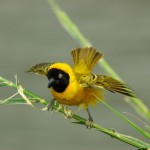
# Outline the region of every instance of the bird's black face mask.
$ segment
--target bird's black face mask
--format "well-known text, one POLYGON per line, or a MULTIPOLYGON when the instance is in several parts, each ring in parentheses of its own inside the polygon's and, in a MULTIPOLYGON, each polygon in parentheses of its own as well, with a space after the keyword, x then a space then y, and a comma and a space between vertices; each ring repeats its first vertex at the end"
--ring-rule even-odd
POLYGON ((59 93, 64 92, 64 90, 65 90, 69 83, 69 75, 65 72, 59 69, 53 68, 49 70, 47 76, 49 81, 48 84, 48 88, 51 88, 52 87, 55 91, 59 93))

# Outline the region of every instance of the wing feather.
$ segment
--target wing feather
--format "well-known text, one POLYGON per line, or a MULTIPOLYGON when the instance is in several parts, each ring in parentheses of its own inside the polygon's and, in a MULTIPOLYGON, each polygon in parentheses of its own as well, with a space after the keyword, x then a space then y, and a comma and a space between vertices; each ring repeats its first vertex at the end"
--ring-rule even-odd
POLYGON ((77 48, 72 50, 71 53, 73 59, 74 65, 74 69, 75 73, 80 74, 87 74, 91 73, 91 72, 93 69, 95 65, 103 56, 104 55, 100 52, 97 52, 95 48, 91 47, 87 47, 83 48, 77 48))
POLYGON ((55 63, 40 63, 38 64, 37 64, 33 66, 26 71, 28 73, 34 73, 42 75, 45 75, 46 77, 49 67, 53 64, 55 63))
POLYGON ((106 89, 114 93, 116 93, 114 92, 120 93, 124 95, 126 95, 132 97, 136 97, 136 96, 132 90, 131 90, 129 86, 125 85, 124 83, 113 78, 108 76, 102 75, 97 75, 97 78, 94 84, 95 85, 106 89))

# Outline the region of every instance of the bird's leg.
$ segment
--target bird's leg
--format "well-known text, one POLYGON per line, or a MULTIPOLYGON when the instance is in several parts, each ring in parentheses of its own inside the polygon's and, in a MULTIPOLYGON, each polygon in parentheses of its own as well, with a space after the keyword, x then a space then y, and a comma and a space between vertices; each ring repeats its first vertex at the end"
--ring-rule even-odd
POLYGON ((50 101, 47 106, 47 107, 48 112, 51 108, 51 110, 54 108, 52 108, 55 102, 55 99, 54 99, 50 100, 50 101))
POLYGON ((93 125, 93 119, 90 113, 88 107, 86 110, 88 114, 88 118, 89 117, 87 121, 86 122, 86 127, 90 129, 93 125))

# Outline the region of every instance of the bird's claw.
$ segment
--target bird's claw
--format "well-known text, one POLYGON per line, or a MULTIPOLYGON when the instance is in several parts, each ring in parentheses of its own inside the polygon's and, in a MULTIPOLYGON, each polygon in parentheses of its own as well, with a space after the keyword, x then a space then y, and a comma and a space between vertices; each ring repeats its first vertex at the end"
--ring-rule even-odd
POLYGON ((91 129, 93 126, 93 122, 94 124, 93 119, 88 119, 86 122, 86 127, 87 129, 91 129))

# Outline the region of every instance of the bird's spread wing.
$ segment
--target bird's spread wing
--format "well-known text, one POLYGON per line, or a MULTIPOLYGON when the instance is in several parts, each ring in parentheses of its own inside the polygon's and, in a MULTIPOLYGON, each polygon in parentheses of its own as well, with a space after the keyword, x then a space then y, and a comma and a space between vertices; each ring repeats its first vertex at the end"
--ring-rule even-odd
POLYGON ((72 58, 73 56, 74 68, 74 72, 78 74, 87 74, 91 73, 92 70, 94 66, 100 59, 101 57, 102 59, 103 55, 101 52, 97 52, 96 49, 95 49, 92 47, 87 47, 83 48, 77 48, 72 50, 71 52, 72 58))
POLYGON ((117 93, 115 92, 131 97, 136 97, 136 96, 132 90, 131 90, 129 86, 125 85, 123 82, 113 78, 113 77, 103 75, 89 74, 88 75, 84 75, 80 76, 79 81, 80 84, 84 87, 96 87, 103 88, 110 91, 114 93, 117 93))
POLYGON ((115 79, 111 77, 103 75, 96 75, 97 77, 95 81, 94 80, 94 85, 100 87, 104 88, 114 93, 116 92, 130 97, 136 97, 136 96, 132 90, 126 85, 122 82, 115 79))
POLYGON ((38 64, 35 64, 37 65, 33 66, 26 71, 26 72, 37 73, 35 74, 45 75, 46 77, 49 67, 54 63, 42 63, 38 64))

